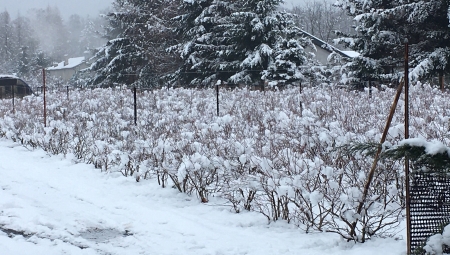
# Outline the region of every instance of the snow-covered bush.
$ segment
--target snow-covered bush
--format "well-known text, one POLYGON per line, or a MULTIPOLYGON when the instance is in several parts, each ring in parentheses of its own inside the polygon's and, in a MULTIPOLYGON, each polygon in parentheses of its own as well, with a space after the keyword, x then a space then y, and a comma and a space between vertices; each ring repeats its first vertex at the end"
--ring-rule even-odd
MULTIPOLYGON (((346 153, 339 149, 351 141, 366 142, 379 142, 394 91, 390 89, 382 91, 373 88, 371 98, 367 92, 350 91, 325 86, 321 87, 262 92, 245 89, 220 91, 220 117, 216 112, 215 90, 167 89, 140 92, 137 96, 137 124, 134 124, 133 94, 130 90, 119 88, 70 91, 69 99, 65 92, 48 93, 47 122, 44 126, 42 96, 32 96, 16 101, 16 111, 12 112, 10 100, 1 101, 0 135, 31 148, 41 147, 53 154, 72 154, 75 160, 93 164, 102 171, 116 171, 138 180, 155 178, 162 187, 172 187, 186 193, 197 195, 200 201, 207 202, 211 196, 226 198, 233 211, 240 212, 245 210, 261 212, 269 221, 284 220, 298 226, 305 231, 325 231, 337 233, 346 239, 363 242, 374 235, 389 235, 402 218, 404 174, 398 163, 386 161, 379 164, 366 200, 361 204, 362 193, 373 160, 369 155, 346 153)), ((427 85, 411 86, 410 136, 428 139, 437 139, 448 145, 450 126, 450 101, 439 91, 427 85)), ((397 111, 386 142, 393 144, 403 139, 403 111, 397 111)))
POLYGON ((445 226, 442 232, 443 233, 438 233, 430 237, 423 248, 427 255, 440 255, 444 254, 443 251, 443 247, 445 246, 449 247, 450 245, 450 225, 446 225, 448 226, 445 226))

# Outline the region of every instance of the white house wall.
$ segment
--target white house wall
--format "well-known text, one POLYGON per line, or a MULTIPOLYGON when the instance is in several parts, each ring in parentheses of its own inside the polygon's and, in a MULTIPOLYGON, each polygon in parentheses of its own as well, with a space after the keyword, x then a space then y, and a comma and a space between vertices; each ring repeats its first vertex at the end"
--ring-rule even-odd
POLYGON ((324 65, 328 65, 329 64, 328 59, 328 57, 331 53, 329 51, 322 49, 324 48, 316 47, 315 49, 308 46, 305 51, 315 54, 315 59, 320 63, 324 65))
POLYGON ((47 75, 53 77, 61 79, 61 82, 65 83, 69 81, 76 72, 87 67, 88 66, 84 63, 72 68, 65 68, 53 70, 48 70, 46 71, 47 75))

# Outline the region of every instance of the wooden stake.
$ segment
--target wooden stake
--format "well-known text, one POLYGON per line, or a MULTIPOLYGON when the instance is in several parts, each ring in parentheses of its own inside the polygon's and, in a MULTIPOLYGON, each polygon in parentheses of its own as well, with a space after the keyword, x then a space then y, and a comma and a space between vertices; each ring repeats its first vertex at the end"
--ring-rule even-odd
MULTIPOLYGON (((379 147, 378 148, 370 171, 368 177, 364 186, 363 195, 357 209, 357 214, 361 214, 364 204, 367 198, 368 193, 376 168, 382 149, 382 144, 385 142, 391 122, 401 94, 404 83, 404 80, 402 79, 396 93, 393 104, 391 105, 390 112, 388 116, 384 130, 381 138, 379 147)), ((356 220, 352 225, 352 228, 350 233, 351 237, 355 235, 355 230, 357 222, 356 220)))

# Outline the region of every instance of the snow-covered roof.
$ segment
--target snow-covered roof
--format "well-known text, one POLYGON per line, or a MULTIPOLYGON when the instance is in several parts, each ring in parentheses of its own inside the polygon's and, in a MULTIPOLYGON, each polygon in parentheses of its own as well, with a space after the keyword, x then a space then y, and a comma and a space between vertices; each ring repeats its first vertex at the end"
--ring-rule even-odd
POLYGON ((65 61, 63 61, 57 64, 57 66, 54 66, 46 68, 46 70, 56 70, 67 69, 75 67, 81 64, 85 61, 85 57, 77 57, 75 58, 70 58, 68 59, 68 63, 69 64, 65 65, 65 61))
POLYGON ((0 74, 0 79, 6 79, 4 78, 9 79, 19 79, 17 76, 13 75, 0 74))
POLYGON ((304 36, 305 35, 311 39, 312 43, 321 48, 331 53, 331 52, 335 52, 345 57, 352 58, 359 56, 359 53, 354 51, 343 51, 328 43, 305 31, 303 30, 301 30, 301 32, 304 36))
POLYGON ((347 55, 352 58, 357 57, 361 54, 355 51, 343 51, 341 52, 347 55))

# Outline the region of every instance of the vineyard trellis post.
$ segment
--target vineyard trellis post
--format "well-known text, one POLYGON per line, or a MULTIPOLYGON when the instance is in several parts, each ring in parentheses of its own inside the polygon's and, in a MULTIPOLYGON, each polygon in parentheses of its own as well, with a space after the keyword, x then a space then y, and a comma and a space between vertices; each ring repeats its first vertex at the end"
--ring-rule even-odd
POLYGON ((135 85, 133 89, 134 99, 134 125, 137 125, 137 94, 136 87, 135 85))
MULTIPOLYGON (((411 254, 411 232, 410 197, 410 179, 409 160, 407 156, 405 156, 405 204, 406 208, 407 232, 407 255, 411 254)), ((409 139, 409 58, 408 60, 409 51, 408 53, 409 48, 408 41, 406 38, 404 42, 405 47, 404 72, 405 99, 405 120, 404 118, 405 124, 405 139, 409 139)))
POLYGON ((14 83, 11 87, 12 93, 12 103, 13 113, 15 113, 15 94, 14 90, 15 88, 14 83))
POLYGON ((216 104, 217 112, 217 116, 219 116, 219 84, 222 84, 222 81, 218 80, 220 81, 217 81, 216 86, 216 104))
POLYGON ((44 110, 44 114, 43 112, 44 118, 44 127, 46 127, 46 74, 45 69, 46 68, 42 69, 43 77, 43 96, 44 110))

